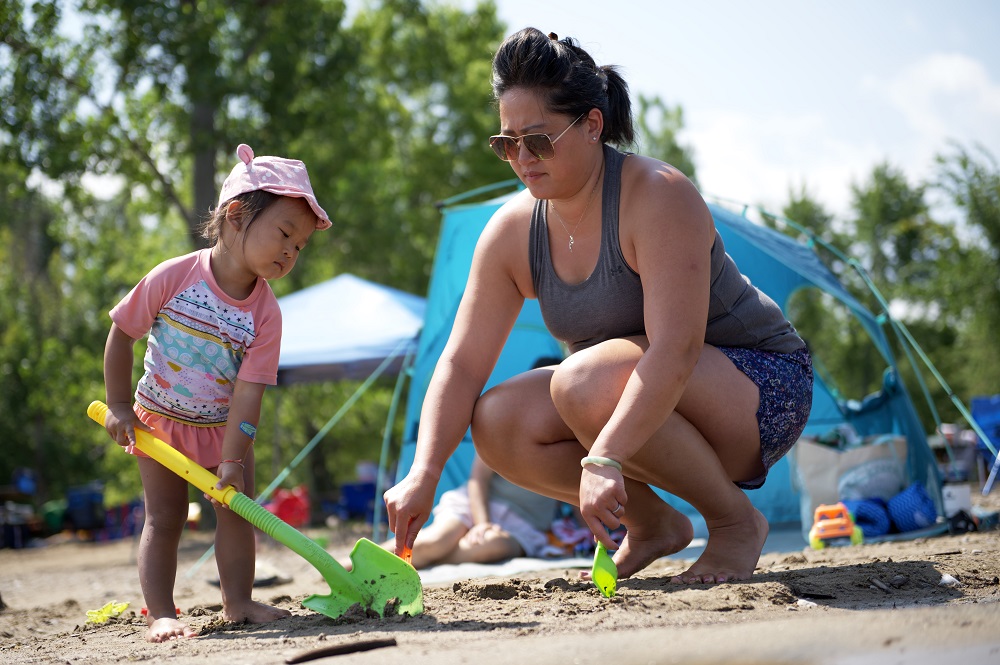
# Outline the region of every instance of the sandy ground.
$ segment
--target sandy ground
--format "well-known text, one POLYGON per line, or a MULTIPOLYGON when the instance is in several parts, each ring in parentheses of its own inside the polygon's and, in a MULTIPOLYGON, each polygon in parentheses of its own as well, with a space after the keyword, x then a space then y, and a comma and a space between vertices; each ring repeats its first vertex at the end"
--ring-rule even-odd
MULTIPOLYGON (((256 598, 290 609, 294 616, 263 626, 225 624, 219 616, 219 590, 209 582, 216 572, 212 561, 186 576, 209 543, 208 535, 192 532, 183 540, 176 598, 185 619, 202 633, 197 638, 156 645, 143 641, 142 601, 131 540, 102 544, 70 542, 25 550, 0 550, 0 663, 111 663, 141 661, 151 663, 282 663, 319 649, 395 639, 395 645, 315 660, 330 663, 484 664, 567 663, 809 663, 847 665, 894 663, 1000 663, 1000 530, 901 542, 764 554, 751 581, 713 586, 673 586, 667 579, 687 566, 685 560, 661 559, 632 579, 620 581, 617 596, 607 600, 574 569, 558 568, 506 578, 490 577, 424 585, 424 614, 380 619, 349 614, 335 620, 300 607, 305 595, 328 592, 327 584, 307 562, 279 544, 263 545, 258 560, 292 580, 256 589, 256 598), (103 625, 86 624, 86 612, 114 600, 131 603, 123 617, 103 625)), ((1000 505, 1000 491, 973 501, 995 511, 1000 505)), ((340 534, 350 544, 357 534, 340 534)))

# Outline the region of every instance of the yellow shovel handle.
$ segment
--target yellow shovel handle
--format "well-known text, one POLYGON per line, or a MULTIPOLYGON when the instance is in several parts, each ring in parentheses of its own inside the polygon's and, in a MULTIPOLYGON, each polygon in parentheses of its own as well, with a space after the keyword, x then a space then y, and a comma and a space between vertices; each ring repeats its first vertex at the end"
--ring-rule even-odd
MULTIPOLYGON (((142 452, 155 460, 220 503, 228 506, 236 492, 235 488, 231 486, 221 490, 216 488, 219 478, 209 471, 145 430, 135 429, 136 447, 142 452)), ((108 408, 102 401, 93 401, 86 411, 91 419, 104 426, 108 408)))

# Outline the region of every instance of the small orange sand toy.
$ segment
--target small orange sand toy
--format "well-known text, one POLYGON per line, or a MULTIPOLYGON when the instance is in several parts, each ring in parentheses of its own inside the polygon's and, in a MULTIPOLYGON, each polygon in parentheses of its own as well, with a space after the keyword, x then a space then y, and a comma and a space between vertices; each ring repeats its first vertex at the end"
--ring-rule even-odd
POLYGON ((827 546, 836 546, 860 544, 863 542, 863 533, 860 527, 856 525, 849 511, 841 501, 835 504, 822 504, 817 507, 814 514, 814 522, 809 534, 809 544, 814 549, 822 549, 827 546))

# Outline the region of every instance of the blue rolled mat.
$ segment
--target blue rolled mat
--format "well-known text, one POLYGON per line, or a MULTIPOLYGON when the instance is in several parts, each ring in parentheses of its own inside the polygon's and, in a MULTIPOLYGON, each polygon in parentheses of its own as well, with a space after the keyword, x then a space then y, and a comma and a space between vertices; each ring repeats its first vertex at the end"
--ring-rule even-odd
POLYGON ((915 482, 888 501, 888 511, 893 524, 898 531, 903 532, 915 530, 927 527, 935 523, 937 516, 936 508, 924 485, 919 482, 915 482))
POLYGON ((873 498, 858 500, 844 500, 843 503, 852 514, 857 525, 861 528, 865 538, 871 538, 888 534, 891 528, 891 522, 886 502, 880 499, 873 498))

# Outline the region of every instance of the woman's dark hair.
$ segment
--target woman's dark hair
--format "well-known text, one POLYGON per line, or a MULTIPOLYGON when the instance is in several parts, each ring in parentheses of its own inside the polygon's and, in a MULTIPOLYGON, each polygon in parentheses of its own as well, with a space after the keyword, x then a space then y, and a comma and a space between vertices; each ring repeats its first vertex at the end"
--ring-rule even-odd
POLYGON ((225 221, 227 208, 230 201, 238 201, 240 205, 240 214, 244 217, 243 228, 247 230, 259 214, 279 199, 281 195, 261 190, 252 190, 235 196, 212 210, 199 228, 200 235, 208 240, 210 245, 215 245, 221 236, 223 225, 225 221))
POLYGON ((605 117, 601 141, 624 147, 632 144, 636 138, 628 86, 614 65, 597 66, 592 57, 572 38, 559 39, 555 34, 546 35, 536 28, 526 28, 505 38, 494 56, 492 74, 493 95, 496 101, 509 89, 523 88, 541 91, 547 98, 549 108, 554 112, 576 117, 597 107, 605 117))

